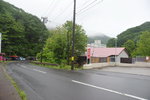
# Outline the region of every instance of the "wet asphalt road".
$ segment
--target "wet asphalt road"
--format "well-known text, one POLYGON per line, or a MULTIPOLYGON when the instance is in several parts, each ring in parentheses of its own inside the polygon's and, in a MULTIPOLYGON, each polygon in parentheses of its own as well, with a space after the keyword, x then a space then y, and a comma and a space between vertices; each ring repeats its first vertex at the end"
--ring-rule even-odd
POLYGON ((101 71, 92 70, 74 71, 68 71, 58 70, 40 67, 26 63, 18 62, 14 63, 12 63, 8 64, 7 70, 9 74, 13 77, 20 87, 26 92, 28 99, 29 100, 150 100, 150 77, 146 76, 135 75, 127 74, 116 73, 101 71))

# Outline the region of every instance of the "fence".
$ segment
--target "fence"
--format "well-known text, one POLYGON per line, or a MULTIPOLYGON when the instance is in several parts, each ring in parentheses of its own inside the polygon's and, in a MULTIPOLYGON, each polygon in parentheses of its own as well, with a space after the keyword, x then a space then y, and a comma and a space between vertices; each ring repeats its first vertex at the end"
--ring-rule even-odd
POLYGON ((121 58, 120 61, 122 63, 133 63, 133 62, 132 58, 121 58))
POLYGON ((120 63, 130 63, 143 62, 149 62, 150 61, 150 57, 142 57, 138 56, 135 58, 122 58, 120 59, 120 63))
POLYGON ((135 62, 146 62, 146 57, 141 57, 137 56, 135 59, 135 62))

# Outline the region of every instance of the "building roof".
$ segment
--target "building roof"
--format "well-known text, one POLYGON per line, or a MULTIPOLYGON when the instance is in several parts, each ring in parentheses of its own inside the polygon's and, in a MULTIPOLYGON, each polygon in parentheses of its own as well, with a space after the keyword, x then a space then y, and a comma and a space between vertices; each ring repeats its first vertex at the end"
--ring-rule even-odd
POLYGON ((118 55, 124 50, 126 49, 124 48, 91 48, 91 56, 94 57, 108 57, 114 55, 118 55))

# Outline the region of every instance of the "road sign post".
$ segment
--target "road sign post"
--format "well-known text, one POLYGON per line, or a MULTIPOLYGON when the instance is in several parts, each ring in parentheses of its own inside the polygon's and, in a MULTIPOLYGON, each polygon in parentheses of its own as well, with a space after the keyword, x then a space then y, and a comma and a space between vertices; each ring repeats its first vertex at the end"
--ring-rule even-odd
POLYGON ((88 48, 87 51, 87 64, 91 63, 90 62, 91 54, 91 48, 88 48))

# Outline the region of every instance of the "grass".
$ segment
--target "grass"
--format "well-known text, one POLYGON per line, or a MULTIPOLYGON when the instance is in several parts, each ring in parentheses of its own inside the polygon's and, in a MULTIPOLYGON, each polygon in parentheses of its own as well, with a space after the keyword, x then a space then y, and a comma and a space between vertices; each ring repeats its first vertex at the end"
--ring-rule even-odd
MULTIPOLYGON (((34 62, 38 62, 39 61, 34 61, 32 62, 34 63, 30 62, 34 65, 38 65, 42 67, 50 68, 57 69, 70 70, 71 70, 71 66, 69 65, 62 65, 54 66, 50 65, 36 64, 34 62)), ((74 70, 80 70, 84 68, 80 67, 82 68, 76 67, 76 66, 75 64, 74 70)))
MULTIPOLYGON (((15 88, 21 98, 21 100, 27 100, 27 97, 24 91, 21 90, 17 84, 13 79, 14 78, 10 77, 6 72, 5 74, 6 76, 10 81, 15 88)), ((6 66, 6 62, 5 65, 3 66, 6 66)))
POLYGON ((5 65, 11 62, 15 62, 13 61, 0 61, 0 63, 3 63, 5 65))
POLYGON ((7 76, 13 85, 16 89, 18 93, 22 100, 27 100, 27 98, 25 92, 21 90, 15 81, 9 76, 7 76))

